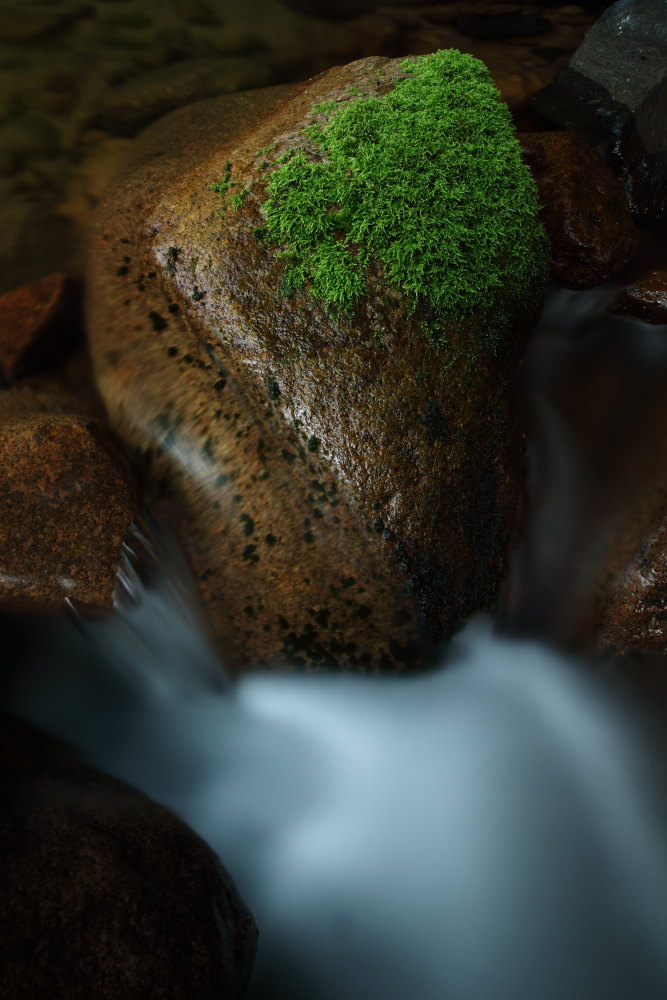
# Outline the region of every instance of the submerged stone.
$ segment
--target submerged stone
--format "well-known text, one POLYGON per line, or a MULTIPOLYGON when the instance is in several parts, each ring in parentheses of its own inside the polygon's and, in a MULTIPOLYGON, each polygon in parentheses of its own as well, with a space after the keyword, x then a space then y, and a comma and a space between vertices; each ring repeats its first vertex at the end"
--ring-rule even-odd
POLYGON ((332 69, 302 85, 211 100, 177 112, 148 130, 100 212, 92 247, 88 315, 94 367, 113 424, 132 450, 159 511, 180 537, 233 667, 253 663, 401 670, 418 665, 431 647, 496 596, 520 507, 524 437, 511 381, 543 289, 546 241, 537 222, 537 194, 512 133, 511 122, 481 62, 457 54, 425 64, 373 57, 332 69), (413 125, 405 141, 392 147, 385 122, 369 144, 366 110, 381 120, 388 106, 396 107, 395 133, 406 134, 401 104, 413 125), (384 160, 379 187, 372 158, 393 148, 393 164, 384 160), (429 81, 413 103, 423 65, 429 81), (422 172, 442 169, 424 191, 422 172), (440 87, 446 84, 454 96, 443 106, 440 87), (430 126, 430 146, 424 149, 424 123, 430 126))

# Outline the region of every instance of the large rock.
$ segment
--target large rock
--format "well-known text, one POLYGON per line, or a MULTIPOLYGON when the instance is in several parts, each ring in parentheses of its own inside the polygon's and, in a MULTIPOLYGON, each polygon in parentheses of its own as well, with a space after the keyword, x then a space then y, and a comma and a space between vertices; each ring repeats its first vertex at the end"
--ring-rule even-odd
POLYGON ((535 102, 541 114, 558 126, 580 132, 596 144, 607 156, 625 181, 630 201, 638 215, 665 229, 667 225, 667 98, 667 22, 663 0, 618 0, 599 17, 565 68, 553 83, 536 95, 535 102))
POLYGON ((453 631, 469 613, 494 601, 520 507, 524 440, 510 383, 542 290, 539 278, 522 300, 502 280, 490 300, 509 310, 508 328, 495 351, 483 345, 489 324, 476 317, 447 326, 448 346, 434 347, 424 329, 432 318, 427 301, 411 314, 405 294, 386 285, 377 266, 371 265, 368 290, 354 314, 333 315, 305 292, 286 298, 280 291, 286 265, 258 233, 264 221, 258 204, 266 183, 267 160, 303 142, 303 128, 317 120, 311 106, 328 98, 344 102, 361 93, 385 93, 402 72, 399 62, 375 58, 327 71, 304 86, 209 101, 171 115, 146 132, 127 171, 112 186, 97 223, 91 251, 88 314, 94 369, 113 424, 133 451, 162 514, 178 532, 232 665, 289 663, 399 669, 418 664, 420 652, 453 631), (225 211, 210 185, 232 175, 237 208, 225 211))
POLYGON ((254 922, 233 883, 212 852, 185 824, 132 788, 81 763, 64 744, 14 717, 0 717, 0 778, 4 795, 0 824, 0 954, 3 972, 0 993, 1 1000, 28 1000, 50 996, 65 1000, 153 997, 163 1000, 237 1000, 242 996, 252 967, 256 937, 254 922))

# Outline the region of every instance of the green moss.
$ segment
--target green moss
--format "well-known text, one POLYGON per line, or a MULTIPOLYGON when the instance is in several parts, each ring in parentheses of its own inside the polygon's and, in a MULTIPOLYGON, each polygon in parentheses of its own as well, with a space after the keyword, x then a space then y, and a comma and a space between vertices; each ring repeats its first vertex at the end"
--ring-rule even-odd
POLYGON ((323 102, 312 109, 326 120, 305 130, 304 147, 279 156, 268 180, 264 212, 267 238, 280 247, 287 264, 282 287, 287 295, 304 289, 331 309, 352 312, 365 291, 369 265, 375 260, 382 266, 387 283, 405 293, 413 311, 419 308, 436 343, 443 343, 446 322, 480 316, 488 348, 494 348, 517 302, 530 298, 545 278, 549 247, 538 217, 538 197, 534 181, 522 160, 508 108, 502 102, 485 65, 473 57, 452 49, 402 61, 402 78, 383 96, 360 97, 345 103, 323 102))

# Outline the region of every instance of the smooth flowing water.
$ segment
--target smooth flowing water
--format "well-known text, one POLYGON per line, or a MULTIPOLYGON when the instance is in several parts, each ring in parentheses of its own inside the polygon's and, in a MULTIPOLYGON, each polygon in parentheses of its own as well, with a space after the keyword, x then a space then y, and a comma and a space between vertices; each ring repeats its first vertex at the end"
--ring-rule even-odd
POLYGON ((667 996, 667 817, 663 810, 664 756, 630 703, 583 665, 546 645, 553 637, 571 640, 586 615, 587 587, 629 500, 628 472, 611 460, 614 444, 621 459, 642 450, 619 425, 643 436, 647 418, 654 421, 667 369, 667 330, 607 316, 610 287, 588 293, 552 292, 526 363, 526 379, 539 419, 533 446, 534 510, 515 560, 515 581, 502 635, 491 618, 476 618, 442 652, 440 668, 416 678, 251 675, 233 683, 226 678, 178 554, 159 536, 137 535, 135 559, 125 561, 117 617, 76 628, 57 623, 46 626, 16 680, 9 707, 78 746, 91 763, 136 785, 180 815, 212 845, 238 884, 260 927, 258 959, 249 995, 255 1000, 659 1000, 667 996), (575 436, 564 403, 569 375, 602 358, 617 357, 621 374, 603 417, 613 438, 575 436), (638 404, 619 424, 619 416, 633 400, 638 404), (529 630, 543 641, 518 637, 529 630))

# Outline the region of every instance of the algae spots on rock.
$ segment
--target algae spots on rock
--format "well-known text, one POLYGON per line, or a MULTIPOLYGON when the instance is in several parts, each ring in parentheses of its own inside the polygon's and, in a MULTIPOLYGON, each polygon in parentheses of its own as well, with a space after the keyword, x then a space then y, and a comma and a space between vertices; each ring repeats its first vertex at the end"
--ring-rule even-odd
POLYGON ((177 263, 179 262, 179 258, 183 248, 171 246, 167 249, 165 256, 165 273, 170 277, 175 276, 177 263))
POLYGON ((245 513, 241 514, 239 519, 243 525, 243 531, 246 536, 253 536, 255 529, 255 524, 253 518, 249 515, 245 513))
POLYGON ((151 310, 148 314, 148 318, 151 322, 154 332, 162 332, 168 325, 167 321, 161 314, 154 310, 151 310))
POLYGON ((242 553, 242 559, 250 565, 254 565, 260 562, 260 558, 257 552, 257 546, 254 544, 247 544, 242 553))

